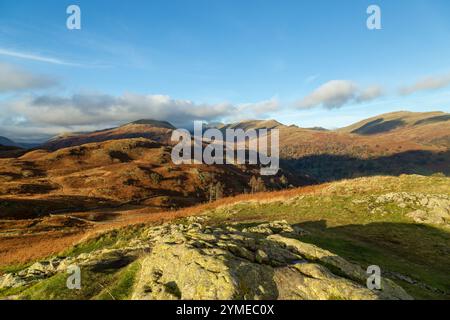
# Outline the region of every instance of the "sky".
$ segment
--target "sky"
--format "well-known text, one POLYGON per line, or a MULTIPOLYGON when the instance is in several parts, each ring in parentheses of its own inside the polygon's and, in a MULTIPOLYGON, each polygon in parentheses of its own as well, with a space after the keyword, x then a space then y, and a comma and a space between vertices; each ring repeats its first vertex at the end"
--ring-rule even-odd
POLYGON ((38 141, 63 132, 96 130, 143 118, 167 120, 180 127, 187 126, 195 120, 230 122, 252 119, 275 119, 287 125, 294 124, 303 127, 321 126, 330 129, 345 126, 365 118, 392 111, 450 111, 450 2, 446 0, 291 0, 143 0, 123 1, 89 0, 76 1, 54 0, 30 1, 0 0, 0 135, 20 141, 38 141), (381 11, 381 30, 369 30, 366 25, 368 5, 377 4, 381 11), (70 15, 65 11, 69 5, 78 5, 81 11, 81 30, 69 30, 65 23, 70 15))

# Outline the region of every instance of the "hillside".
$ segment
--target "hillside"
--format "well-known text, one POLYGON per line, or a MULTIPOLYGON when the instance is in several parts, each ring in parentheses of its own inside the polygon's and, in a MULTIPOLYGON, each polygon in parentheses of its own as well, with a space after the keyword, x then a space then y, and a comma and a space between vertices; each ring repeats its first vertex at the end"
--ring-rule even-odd
POLYGON ((397 126, 395 130, 389 130, 381 131, 377 134, 356 134, 351 132, 357 130, 365 132, 362 127, 369 123, 374 123, 374 119, 368 119, 342 130, 332 131, 321 131, 291 127, 280 127, 280 152, 285 169, 300 174, 307 175, 319 181, 332 181, 338 179, 377 175, 393 175, 417 173, 426 175, 440 172, 450 176, 450 153, 450 125, 447 114, 439 112, 431 113, 423 113, 399 112, 376 117, 376 119, 390 119, 386 121, 404 119, 401 125, 397 126))
POLYGON ((0 278, 0 296, 24 299, 280 299, 371 299, 450 298, 450 283, 448 278, 450 237, 450 180, 442 177, 403 176, 365 178, 274 193, 240 196, 175 214, 168 211, 173 220, 162 224, 149 216, 127 223, 126 227, 94 236, 90 239, 33 264, 28 263, 9 269, 0 278), (65 266, 75 263, 82 268, 84 283, 81 290, 67 290, 66 285, 65 266), (366 276, 365 269, 370 265, 378 265, 382 271, 382 291, 370 291, 365 286, 366 276))
POLYGON ((18 144, 17 144, 11 140, 5 137, 0 136, 0 145, 5 146, 11 146, 18 147, 18 144))
POLYGON ((340 132, 350 133, 364 135, 369 135, 385 133, 395 130, 437 124, 445 126, 450 126, 450 114, 442 112, 414 112, 400 111, 398 112, 389 113, 366 119, 344 128, 337 130, 340 132))
MULTIPOLYGON (((259 168, 255 166, 237 165, 208 166, 204 165, 174 165, 171 160, 171 146, 143 138, 129 138, 112 140, 59 149, 55 151, 39 150, 31 151, 17 158, 0 159, 0 192, 1 208, 0 217, 10 219, 29 218, 74 210, 86 210, 95 208, 125 206, 130 204, 151 207, 157 210, 187 206, 217 198, 248 192, 252 189, 249 184, 251 177, 259 175, 259 168)), ((312 182, 305 178, 285 174, 286 181, 280 181, 284 173, 280 172, 277 176, 265 179, 265 187, 276 190, 291 185, 301 185, 312 182)))
POLYGON ((320 128, 303 128, 296 126, 286 126, 274 120, 261 121, 261 120, 246 121, 225 125, 218 126, 223 131, 229 128, 248 129, 273 128, 279 129, 280 135, 280 153, 281 165, 285 171, 295 175, 307 176, 316 181, 332 181, 340 179, 375 175, 424 174, 443 173, 449 176, 450 170, 448 164, 450 160, 450 124, 447 113, 439 112, 421 113, 407 112, 398 112, 364 120, 347 128, 334 131, 321 130, 320 128), (398 122, 398 126, 391 130, 382 130, 377 134, 356 134, 350 132, 357 130, 363 132, 370 122, 380 124, 390 121, 398 122))
POLYGON ((84 133, 69 133, 58 136, 41 145, 40 148, 53 151, 63 148, 78 146, 89 143, 109 141, 110 140, 115 140, 137 138, 147 138, 162 143, 169 144, 171 133, 174 128, 170 123, 162 121, 151 120, 143 119, 132 122, 119 127, 84 133))
POLYGON ((18 157, 23 154, 27 152, 20 147, 8 145, 4 145, 0 144, 0 159, 3 158, 13 158, 18 157))
POLYGON ((230 124, 223 124, 218 126, 219 130, 234 129, 241 129, 245 130, 254 129, 272 129, 277 128, 284 127, 284 125, 275 120, 246 120, 248 121, 243 121, 230 124))
POLYGON ((16 142, 12 140, 5 137, 1 137, 0 135, 0 146, 13 147, 24 149, 30 149, 35 147, 39 145, 38 143, 22 143, 16 142))

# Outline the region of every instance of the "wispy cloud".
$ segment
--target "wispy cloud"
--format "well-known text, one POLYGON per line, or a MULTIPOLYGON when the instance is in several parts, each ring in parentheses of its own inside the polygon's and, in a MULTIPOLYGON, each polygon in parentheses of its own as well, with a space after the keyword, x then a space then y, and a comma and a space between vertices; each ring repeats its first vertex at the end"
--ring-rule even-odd
POLYGON ((450 86, 450 74, 445 75, 435 76, 430 76, 422 79, 411 85, 400 88, 399 92, 403 95, 407 95, 422 91, 436 90, 450 86))
POLYGON ((79 66, 79 64, 69 62, 56 58, 52 57, 48 57, 40 55, 22 52, 1 48, 0 49, 0 55, 23 59, 35 61, 47 63, 60 65, 75 66, 79 66))
POLYGON ((309 84, 309 83, 313 83, 315 81, 319 79, 320 75, 321 74, 313 74, 315 75, 311 75, 305 79, 305 82, 309 84))

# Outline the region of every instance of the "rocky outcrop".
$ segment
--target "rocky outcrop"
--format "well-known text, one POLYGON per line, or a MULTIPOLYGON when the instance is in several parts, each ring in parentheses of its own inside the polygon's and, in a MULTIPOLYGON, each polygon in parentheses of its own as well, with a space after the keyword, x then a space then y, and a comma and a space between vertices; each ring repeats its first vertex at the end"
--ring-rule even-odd
POLYGON ((375 203, 380 204, 395 203, 400 207, 406 209, 408 208, 415 209, 405 215, 419 223, 424 223, 446 225, 450 225, 450 196, 444 194, 428 195, 430 194, 414 193, 401 192, 397 193, 388 193, 377 197, 375 203))
POLYGON ((132 299, 139 299, 276 299, 412 299, 407 293, 393 282, 387 279, 382 279, 382 290, 372 291, 365 286, 367 276, 361 267, 316 246, 302 242, 291 237, 295 235, 299 236, 303 230, 296 230, 283 221, 247 228, 240 231, 232 227, 210 227, 197 224, 170 226, 165 232, 159 234, 158 240, 153 244, 151 253, 143 258, 140 273, 137 278, 132 299), (334 272, 330 269, 339 270, 334 272))
POLYGON ((81 267, 87 266, 100 270, 111 266, 116 268, 125 266, 136 259, 149 248, 148 244, 137 241, 133 245, 118 249, 103 249, 95 251, 91 253, 83 253, 75 257, 55 257, 49 260, 37 262, 29 267, 17 272, 0 275, 0 289, 12 288, 16 288, 24 286, 28 286, 50 277, 60 272, 66 272, 69 266, 74 265, 81 267))
POLYGON ((0 276, 0 288, 21 286, 35 282, 65 270, 71 263, 100 270, 104 267, 122 267, 136 259, 140 259, 140 269, 136 276, 131 299, 204 299, 208 300, 223 299, 398 299, 412 299, 403 289, 388 279, 382 278, 382 290, 369 290, 366 286, 367 275, 361 267, 331 252, 298 240, 304 234, 304 230, 291 226, 284 221, 279 221, 257 225, 240 230, 237 225, 215 227, 207 226, 201 218, 188 219, 188 224, 167 224, 156 227, 148 227, 132 242, 126 248, 104 249, 75 257, 55 259, 37 263, 19 273, 0 276))

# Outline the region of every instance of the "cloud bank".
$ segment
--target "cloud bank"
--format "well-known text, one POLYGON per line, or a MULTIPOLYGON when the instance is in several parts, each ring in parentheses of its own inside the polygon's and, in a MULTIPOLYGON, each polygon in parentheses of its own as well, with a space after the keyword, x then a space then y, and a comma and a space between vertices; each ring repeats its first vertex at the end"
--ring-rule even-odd
POLYGON ((9 135, 13 138, 17 136, 23 137, 30 133, 29 128, 33 128, 37 132, 43 135, 51 135, 66 131, 81 131, 101 129, 141 119, 167 120, 177 127, 190 128, 194 120, 200 120, 208 122, 238 120, 245 116, 254 117, 263 116, 269 112, 275 111, 278 107, 278 101, 274 99, 260 102, 237 105, 229 103, 209 104, 200 104, 187 100, 175 99, 165 95, 146 95, 127 93, 120 96, 116 96, 98 93, 83 93, 66 97, 62 96, 46 95, 34 96, 28 95, 6 102, 0 111, 0 135, 9 135))

